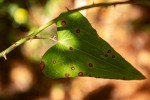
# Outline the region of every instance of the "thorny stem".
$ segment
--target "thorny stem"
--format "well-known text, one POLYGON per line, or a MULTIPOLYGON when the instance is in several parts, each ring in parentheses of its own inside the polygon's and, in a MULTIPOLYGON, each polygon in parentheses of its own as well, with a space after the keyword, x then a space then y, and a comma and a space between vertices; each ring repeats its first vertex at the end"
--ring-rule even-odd
POLYGON ((56 22, 57 18, 56 18, 52 20, 40 27, 36 30, 33 32, 28 33, 31 34, 19 40, 9 47, 0 53, 0 57, 5 57, 3 58, 7 59, 6 55, 20 45, 27 41, 31 39, 34 39, 38 33, 39 33, 46 28, 56 22))
POLYGON ((114 2, 110 3, 112 2, 108 3, 100 3, 94 4, 94 1, 93 4, 86 6, 85 6, 75 9, 69 11, 74 12, 82 10, 91 8, 96 7, 105 7, 114 6, 122 4, 128 4, 132 3, 133 4, 135 2, 128 0, 130 1, 118 2, 114 2))
MULTIPOLYGON (((0 57, 5 57, 3 58, 7 59, 6 56, 6 55, 20 45, 27 41, 31 39, 34 39, 38 33, 39 33, 49 26, 50 26, 55 23, 59 20, 59 16, 54 19, 45 24, 37 29, 33 32, 30 32, 30 35, 27 36, 19 40, 9 47, 0 53, 0 57)), ((73 13, 74 12, 82 10, 91 8, 96 7, 102 7, 115 6, 119 4, 119 5, 122 4, 128 4, 132 3, 133 5, 134 2, 129 1, 126 1, 122 2, 118 2, 106 3, 102 3, 94 4, 94 3, 90 5, 81 7, 76 9, 71 10, 67 9, 69 13, 70 12, 73 13)), ((54 41, 56 40, 53 40, 53 38, 50 39, 54 41)))

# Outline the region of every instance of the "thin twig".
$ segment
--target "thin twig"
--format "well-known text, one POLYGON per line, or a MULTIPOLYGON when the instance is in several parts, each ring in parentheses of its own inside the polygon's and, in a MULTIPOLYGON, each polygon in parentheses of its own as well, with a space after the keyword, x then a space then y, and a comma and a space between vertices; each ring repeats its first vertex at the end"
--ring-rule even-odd
POLYGON ((69 11, 74 12, 86 9, 97 7, 103 7, 114 6, 124 4, 129 4, 133 3, 131 4, 135 3, 131 1, 126 1, 122 2, 116 2, 102 3, 98 3, 96 4, 94 3, 90 5, 85 6, 71 10, 69 11))

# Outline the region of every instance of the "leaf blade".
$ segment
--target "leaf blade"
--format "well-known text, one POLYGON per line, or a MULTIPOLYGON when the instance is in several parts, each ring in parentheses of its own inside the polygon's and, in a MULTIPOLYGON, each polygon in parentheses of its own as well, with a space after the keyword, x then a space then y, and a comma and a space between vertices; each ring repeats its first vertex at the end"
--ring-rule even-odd
POLYGON ((59 40, 56 44, 56 45, 49 49, 44 55, 42 59, 45 65, 45 67, 43 71, 46 76, 53 78, 76 77, 81 76, 89 76, 113 79, 121 79, 132 80, 136 79, 136 80, 140 79, 144 79, 145 77, 137 70, 115 51, 108 43, 98 36, 98 35, 95 29, 93 29, 91 25, 88 21, 83 15, 78 12, 74 12, 76 13, 64 13, 59 16, 60 19, 58 20, 57 25, 58 40, 59 40), (74 70, 71 69, 74 68, 74 70))

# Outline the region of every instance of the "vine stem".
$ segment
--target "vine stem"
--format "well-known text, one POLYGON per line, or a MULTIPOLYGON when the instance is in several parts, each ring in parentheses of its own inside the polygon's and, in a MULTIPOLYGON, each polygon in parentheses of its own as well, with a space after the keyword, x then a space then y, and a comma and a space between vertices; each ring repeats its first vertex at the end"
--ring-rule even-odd
MULTIPOLYGON (((6 55, 20 45, 27 41, 31 39, 35 39, 33 38, 37 36, 36 35, 42 31, 49 26, 50 26, 55 23, 59 20, 59 16, 54 19, 45 24, 34 31, 29 33, 29 35, 19 40, 9 47, 0 53, 0 57, 5 57, 3 58, 7 59, 6 55)), ((75 9, 71 10, 67 9, 69 13, 70 12, 71 13, 82 10, 96 7, 102 7, 115 6, 121 4, 129 4, 134 2, 129 1, 125 1, 123 2, 119 2, 105 3, 100 3, 94 4, 94 3, 90 5, 85 6, 75 9)))
MULTIPOLYGON (((95 4, 93 1, 93 4, 85 6, 71 10, 69 11, 74 12, 82 10, 91 8, 96 7, 106 7, 119 5, 124 4, 131 4, 132 3, 133 5, 134 2, 129 0, 129 1, 120 2, 116 2, 104 3, 99 3, 95 4)), ((68 10, 69 10, 69 9, 68 8, 68 10)))
POLYGON ((31 39, 35 39, 33 38, 37 36, 36 35, 49 26, 56 22, 57 18, 56 18, 52 20, 40 27, 34 31, 29 33, 29 35, 19 40, 9 47, 0 53, 0 57, 5 57, 3 58, 7 59, 6 55, 20 45, 27 41, 31 39))

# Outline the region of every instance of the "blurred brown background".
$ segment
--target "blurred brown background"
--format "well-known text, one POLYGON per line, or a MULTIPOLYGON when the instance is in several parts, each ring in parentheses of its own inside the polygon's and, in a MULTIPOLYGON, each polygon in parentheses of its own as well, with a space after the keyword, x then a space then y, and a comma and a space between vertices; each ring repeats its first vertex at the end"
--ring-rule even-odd
MULTIPOLYGON (((0 58, 0 100, 150 100, 150 78, 149 80, 150 72, 150 5, 133 5, 127 4, 123 5, 111 6, 107 8, 103 8, 99 7, 86 10, 82 11, 82 12, 88 19, 92 25, 97 31, 101 37, 107 41, 117 51, 128 61, 147 77, 147 80, 135 81, 137 80, 131 81, 114 80, 106 79, 99 79, 86 77, 82 78, 56 79, 51 79, 44 76, 39 67, 40 60, 42 56, 49 47, 52 46, 53 42, 49 40, 33 40, 29 41, 22 45, 18 47, 7 55, 8 60, 4 60, 4 58, 0 58)), ((21 38, 22 38, 28 34, 29 30, 33 30, 37 28, 52 19, 56 17, 63 11, 67 8, 71 9, 86 5, 92 4, 93 2, 97 3, 102 2, 109 2, 122 1, 124 0, 0 0, 0 51, 2 51, 21 38)), ((42 36, 56 36, 56 26, 54 25, 45 30, 38 35, 42 36)))

